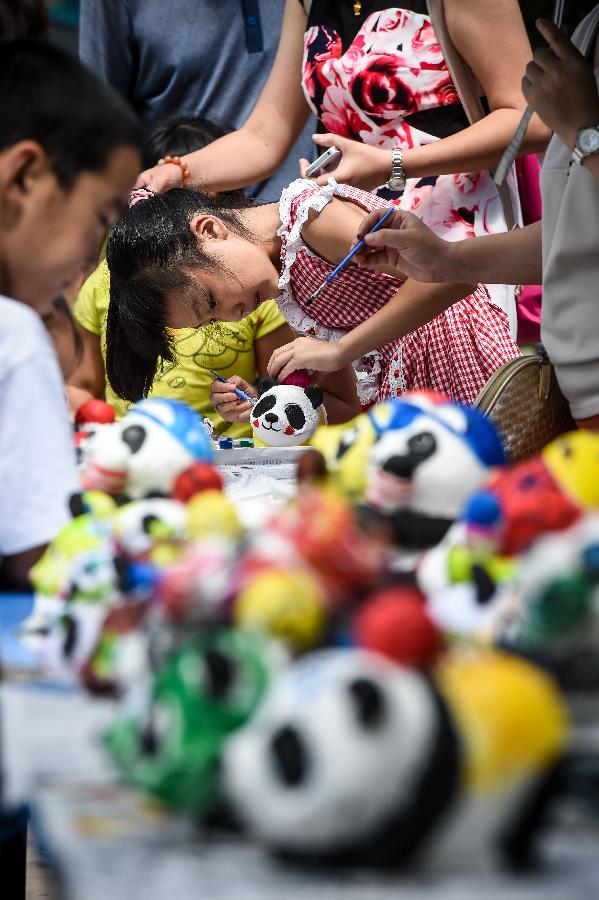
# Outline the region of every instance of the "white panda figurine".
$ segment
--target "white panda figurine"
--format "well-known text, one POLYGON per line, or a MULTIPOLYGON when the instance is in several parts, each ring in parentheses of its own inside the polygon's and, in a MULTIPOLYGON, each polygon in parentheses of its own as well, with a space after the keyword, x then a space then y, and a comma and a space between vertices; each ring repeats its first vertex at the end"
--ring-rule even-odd
POLYGON ((230 739, 224 753, 224 783, 231 806, 253 836, 273 851, 298 862, 330 865, 396 867, 424 856, 427 865, 438 869, 491 867, 501 857, 520 864, 527 856, 555 768, 563 753, 566 733, 565 715, 559 694, 547 676, 531 664, 505 654, 487 654, 478 659, 455 661, 435 682, 420 672, 396 665, 366 650, 330 650, 309 654, 296 661, 275 682, 252 720, 230 739))
POLYGON ((366 505, 390 521, 399 547, 406 550, 420 551, 435 545, 441 540, 461 511, 466 499, 485 479, 491 467, 504 464, 505 457, 499 436, 493 424, 478 411, 449 401, 424 404, 418 392, 412 401, 410 393, 390 402, 391 412, 370 452, 367 474, 366 505))
POLYGON ((275 447, 289 447, 303 444, 313 436, 320 422, 320 411, 323 401, 322 391, 318 387, 299 383, 286 383, 280 384, 271 379, 264 379, 258 385, 259 398, 251 411, 251 422, 255 435, 266 444, 275 447))
POLYGON ((211 461, 213 457, 212 442, 200 416, 188 406, 175 400, 160 398, 150 398, 135 404, 119 422, 101 427, 86 441, 80 476, 85 490, 102 490, 111 494, 126 492, 133 500, 154 494, 169 495, 176 477, 195 461, 211 461))

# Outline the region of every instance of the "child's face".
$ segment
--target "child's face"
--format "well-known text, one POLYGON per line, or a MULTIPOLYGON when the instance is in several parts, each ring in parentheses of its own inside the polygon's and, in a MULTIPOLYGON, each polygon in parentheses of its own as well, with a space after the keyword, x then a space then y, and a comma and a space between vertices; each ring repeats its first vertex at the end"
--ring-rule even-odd
POLYGON ((210 239, 203 242, 203 248, 214 261, 215 270, 199 269, 187 270, 190 280, 190 286, 186 291, 173 294, 168 301, 168 325, 175 328, 201 326, 213 321, 238 321, 253 312, 260 303, 278 295, 278 272, 263 244, 255 244, 225 228, 226 237, 210 239))
MULTIPOLYGON (((68 190, 63 189, 50 169, 43 153, 17 182, 2 184, 4 207, 11 211, 0 223, 0 269, 2 273, 0 288, 2 292, 31 306, 43 315, 48 312, 54 299, 73 281, 86 266, 96 264, 102 241, 110 225, 123 206, 140 166, 140 157, 132 147, 114 149, 103 172, 82 172, 68 190)), ((14 148, 9 148, 0 158, 0 174, 3 165, 14 148)))

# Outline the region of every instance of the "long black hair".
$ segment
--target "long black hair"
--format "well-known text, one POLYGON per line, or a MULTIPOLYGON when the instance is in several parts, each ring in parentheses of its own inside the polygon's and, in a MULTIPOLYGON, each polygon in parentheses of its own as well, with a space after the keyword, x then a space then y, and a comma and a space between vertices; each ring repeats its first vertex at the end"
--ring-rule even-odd
POLYGON ((214 197, 189 189, 178 188, 137 202, 112 226, 107 245, 107 261, 110 274, 110 300, 107 319, 107 335, 106 374, 114 392, 124 400, 137 401, 148 394, 159 367, 165 361, 174 361, 174 352, 167 328, 167 297, 175 292, 185 293, 191 281, 189 270, 198 269, 219 272, 219 266, 197 241, 188 224, 196 214, 209 214, 217 216, 233 231, 252 241, 252 235, 245 228, 235 209, 253 207, 253 202, 244 198, 214 197))

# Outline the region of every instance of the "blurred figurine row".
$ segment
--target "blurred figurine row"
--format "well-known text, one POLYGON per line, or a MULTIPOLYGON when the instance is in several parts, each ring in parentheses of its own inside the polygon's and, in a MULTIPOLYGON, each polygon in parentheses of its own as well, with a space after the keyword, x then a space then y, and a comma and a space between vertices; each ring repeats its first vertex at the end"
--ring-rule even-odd
MULTIPOLYGON (((298 461, 298 496, 253 532, 244 528, 213 463, 213 441, 198 414, 178 402, 151 398, 136 404, 118 423, 99 408, 79 416, 82 493, 72 500, 73 517, 31 572, 37 601, 26 631, 52 677, 78 680, 90 691, 119 698, 119 713, 104 740, 126 780, 172 807, 207 821, 222 811, 272 851, 302 863, 396 867, 419 859, 445 867, 527 862, 544 809, 556 791, 570 733, 564 691, 599 685, 599 475, 599 436, 581 432, 565 435, 530 461, 509 466, 494 426, 478 412, 431 393, 415 392, 377 406, 342 426, 321 426, 298 461)), ((258 422, 298 427, 301 417, 264 390, 253 411, 258 422)), ((306 424, 321 404, 315 388, 292 384, 294 399, 306 424)))

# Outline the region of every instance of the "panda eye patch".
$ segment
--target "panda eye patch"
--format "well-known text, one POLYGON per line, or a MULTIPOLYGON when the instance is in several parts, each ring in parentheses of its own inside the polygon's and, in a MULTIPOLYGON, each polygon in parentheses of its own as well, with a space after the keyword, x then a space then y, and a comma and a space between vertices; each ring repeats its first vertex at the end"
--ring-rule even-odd
POLYGON ((78 629, 77 623, 73 617, 69 615, 63 617, 62 622, 65 632, 63 647, 63 655, 68 659, 73 655, 77 641, 78 629))
POLYGON ((434 435, 429 432, 422 432, 415 435, 408 440, 408 447, 411 453, 415 454, 424 458, 428 458, 435 452, 437 444, 434 435))
POLYGON ((296 404, 288 404, 285 408, 285 412, 290 425, 295 429, 299 430, 303 428, 305 424, 305 417, 301 407, 296 404))
POLYGON ((356 716, 361 725, 368 730, 374 730, 381 725, 385 717, 385 700, 379 686, 369 679, 362 678, 352 681, 348 688, 356 716))
POLYGON ((141 733, 139 742, 141 752, 146 756, 154 756, 158 752, 159 746, 159 742, 152 723, 150 722, 141 733))
POLYGON ((340 441, 336 456, 337 459, 341 459, 345 454, 353 445, 357 438, 357 429, 352 429, 342 435, 340 441))
POLYGON ((206 683, 206 688, 211 697, 215 699, 223 699, 229 692, 234 681, 235 675, 235 666, 233 660, 224 654, 214 650, 210 650, 205 653, 204 660, 206 683))
POLYGON ((305 746, 297 730, 290 726, 283 726, 272 736, 270 748, 273 762, 276 770, 283 783, 291 788, 298 787, 305 780, 308 767, 308 760, 305 746))
POLYGON ((142 426, 136 425, 131 425, 124 429, 122 435, 122 439, 129 447, 132 453, 136 452, 140 449, 144 442, 146 437, 146 431, 142 426))
POLYGON ((271 394, 260 399, 253 409, 252 416, 254 418, 258 418, 273 408, 276 403, 276 397, 272 394, 271 394))

